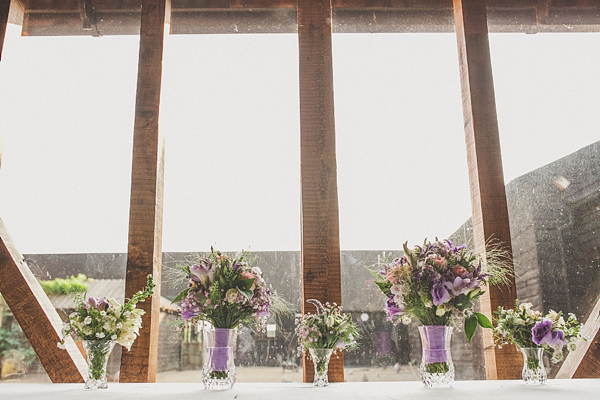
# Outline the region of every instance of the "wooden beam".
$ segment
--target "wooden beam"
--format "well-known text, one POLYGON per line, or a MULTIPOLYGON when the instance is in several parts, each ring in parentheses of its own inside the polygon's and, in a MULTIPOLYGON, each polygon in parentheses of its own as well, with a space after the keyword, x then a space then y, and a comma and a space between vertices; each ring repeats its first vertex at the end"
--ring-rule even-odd
MULTIPOLYGON (((11 0, 0 0, 0 62, 2 58, 2 53, 6 32, 9 16, 10 6, 11 0)), ((0 159, 1 162, 1 156, 0 159)))
POLYGON ((582 336, 588 339, 586 340, 581 339, 576 342, 576 350, 569 353, 558 372, 556 378, 564 378, 568 379, 575 378, 600 378, 600 297, 598 297, 596 304, 586 321, 581 331, 582 336))
MULTIPOLYGON (((511 240, 501 154, 487 27, 486 3, 482 0, 454 0, 454 7, 464 119, 472 209, 473 231, 476 252, 484 256, 489 239, 499 240, 507 251, 512 254, 511 240)), ((491 330, 484 330, 484 353, 487 379, 519 379, 521 371, 520 355, 513 347, 504 345, 501 349, 492 345, 491 330)), ((516 285, 513 277, 508 287, 490 287, 481 300, 482 312, 491 317, 491 313, 501 306, 513 308, 516 297, 516 285)))
MULTIPOLYGON (((299 0, 297 13, 298 19, 301 155, 301 177, 302 275, 302 313, 306 312, 309 306, 314 313, 314 307, 305 302, 309 299, 316 299, 322 302, 335 302, 341 306, 341 282, 337 177, 335 145, 332 52, 331 0, 299 0)), ((344 382, 343 357, 331 359, 329 367, 329 379, 333 382, 344 382)), ((313 365, 304 357, 303 362, 303 378, 306 383, 313 380, 313 365)))
MULTIPOLYGON (((171 28, 173 34, 192 34, 297 33, 297 28, 295 12, 297 0, 172 0, 173 18, 171 28)), ((387 0, 333 0, 333 29, 335 33, 453 32, 452 0, 391 1, 387 0)), ((119 35, 139 33, 139 0, 112 0, 94 1, 95 23, 92 30, 83 29, 80 11, 76 0, 29 0, 22 29, 24 35, 119 35)), ((488 0, 490 32, 600 32, 600 2, 587 0, 554 1, 544 0, 488 0)))
POLYGON ((57 344, 61 338, 61 332, 63 324, 60 317, 39 283, 16 248, 2 219, 0 219, 0 292, 11 310, 34 350, 52 382, 76 383, 85 381, 83 377, 87 374, 87 366, 85 360, 72 339, 68 338, 65 343, 66 351, 58 348, 57 344))
POLYGON ((153 297, 137 305, 146 311, 140 333, 129 352, 123 350, 121 363, 120 382, 154 382, 156 378, 159 325, 162 242, 164 154, 164 141, 159 134, 159 112, 162 72, 162 64, 166 0, 142 0, 140 39, 140 46, 135 114, 129 231, 129 237, 126 279, 126 297, 130 297, 145 286, 147 274, 152 274, 156 283, 155 293, 153 297))

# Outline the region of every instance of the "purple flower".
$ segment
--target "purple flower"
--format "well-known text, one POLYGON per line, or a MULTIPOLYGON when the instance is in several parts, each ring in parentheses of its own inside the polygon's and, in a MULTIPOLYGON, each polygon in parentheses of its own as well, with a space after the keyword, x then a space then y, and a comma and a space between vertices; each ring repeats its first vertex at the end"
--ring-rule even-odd
POLYGON ((106 298, 97 299, 95 298, 90 297, 84 305, 86 309, 93 308, 100 310, 108 305, 106 298))
POLYGON ((386 302, 386 307, 385 311, 387 312, 388 316, 388 320, 392 321, 391 320, 394 316, 398 315, 402 315, 404 312, 404 308, 400 306, 397 305, 392 299, 388 299, 387 304, 386 302))
POLYGON ((449 282, 446 282, 445 285, 454 295, 454 296, 458 296, 463 293, 468 292, 472 289, 479 287, 480 283, 478 279, 474 276, 475 272, 473 273, 463 273, 462 276, 455 276, 455 278, 449 282))
POLYGON ((532 340, 535 344, 540 345, 544 343, 552 347, 563 347, 566 343, 564 336, 564 332, 558 329, 553 331, 552 328, 552 321, 548 319, 542 319, 542 321, 536 323, 532 330, 532 340))
POLYGON ((213 280, 213 276, 215 271, 215 267, 210 259, 202 260, 200 264, 195 264, 190 267, 190 271, 191 275, 190 278, 194 281, 203 283, 208 285, 213 280))
POLYGON ((433 286, 431 290, 431 294, 433 298, 433 303, 437 306, 446 303, 450 299, 450 295, 445 286, 443 279, 436 279, 433 286))

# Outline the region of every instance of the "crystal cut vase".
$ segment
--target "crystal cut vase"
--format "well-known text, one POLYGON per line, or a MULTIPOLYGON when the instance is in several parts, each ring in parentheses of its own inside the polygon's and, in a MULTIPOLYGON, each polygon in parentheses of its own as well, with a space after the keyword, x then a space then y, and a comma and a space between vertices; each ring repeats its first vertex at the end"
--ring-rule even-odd
POLYGON ((104 389, 108 388, 106 373, 107 366, 110 355, 116 342, 112 340, 83 340, 83 345, 86 352, 88 368, 88 375, 86 380, 84 389, 87 390, 104 389))
POLYGON ((314 365, 314 375, 313 386, 322 387, 329 386, 328 375, 328 366, 333 349, 309 348, 310 356, 312 361, 314 365))
POLYGON ((440 388, 441 387, 451 387, 454 380, 455 371, 451 356, 451 347, 452 327, 440 325, 435 325, 431 326, 418 326, 422 345, 422 360, 420 366, 420 373, 423 384, 428 387, 440 388))
POLYGON ((524 363, 522 371, 522 378, 525 383, 533 385, 543 385, 547 379, 547 373, 545 368, 543 359, 544 349, 540 347, 541 348, 521 348, 522 356, 523 354, 524 363))
POLYGON ((236 379, 236 369, 234 359, 234 350, 237 334, 236 329, 216 328, 209 326, 205 326, 203 330, 203 358, 202 381, 206 389, 211 390, 227 390, 232 388, 236 379))

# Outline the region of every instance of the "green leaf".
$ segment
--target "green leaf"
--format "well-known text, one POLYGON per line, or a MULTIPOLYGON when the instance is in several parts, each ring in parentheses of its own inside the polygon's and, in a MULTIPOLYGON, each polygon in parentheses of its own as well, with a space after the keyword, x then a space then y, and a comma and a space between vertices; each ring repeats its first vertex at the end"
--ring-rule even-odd
POLYGON ((478 319, 476 315, 473 314, 471 315, 465 319, 464 326, 465 334, 470 345, 471 341, 471 340, 475 332, 476 328, 478 324, 478 319))
POLYGON ((171 303, 172 304, 180 302, 180 301, 188 295, 189 289, 185 289, 176 296, 171 303))
POLYGON ((253 292, 249 290, 243 290, 238 287, 237 286, 237 290, 243 295, 250 301, 251 300, 253 296, 253 292))
POLYGON ((389 282, 385 282, 375 281, 375 282, 379 287, 382 292, 387 295, 390 291, 391 284, 389 282))
POLYGON ((455 305, 461 311, 472 308, 474 306, 473 305, 471 301, 466 294, 462 294, 457 297, 455 305))
POLYGON ((474 312, 473 314, 475 315, 480 326, 481 326, 484 328, 494 329, 493 328, 493 326, 489 319, 485 315, 480 313, 474 312))
POLYGON ((246 290, 250 290, 252 286, 254 283, 254 278, 244 279, 244 285, 246 290))

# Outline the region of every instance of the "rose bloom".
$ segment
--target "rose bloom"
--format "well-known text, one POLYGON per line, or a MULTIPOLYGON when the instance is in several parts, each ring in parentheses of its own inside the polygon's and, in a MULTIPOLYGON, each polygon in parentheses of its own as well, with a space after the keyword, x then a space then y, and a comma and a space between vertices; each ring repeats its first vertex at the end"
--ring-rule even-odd
POLYGON ((446 267, 447 265, 447 260, 445 258, 438 255, 435 260, 435 264, 439 266, 446 267))
POLYGON ((458 264, 459 265, 454 266, 453 271, 455 275, 460 276, 468 272, 467 271, 462 265, 458 264))

